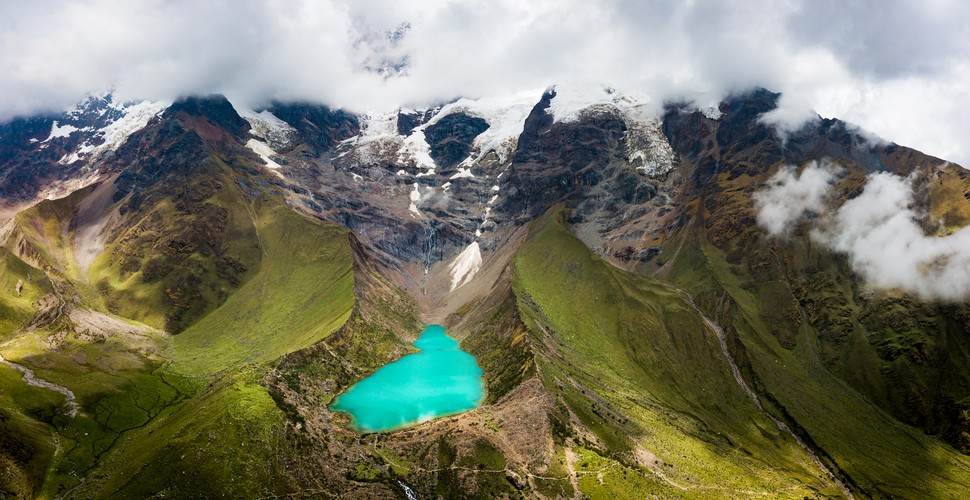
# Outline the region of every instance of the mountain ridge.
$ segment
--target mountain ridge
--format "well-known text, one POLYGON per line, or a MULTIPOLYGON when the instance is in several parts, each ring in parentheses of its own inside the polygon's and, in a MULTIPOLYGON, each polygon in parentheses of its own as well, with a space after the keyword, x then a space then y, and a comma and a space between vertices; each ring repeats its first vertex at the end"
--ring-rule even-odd
MULTIPOLYGON (((115 148, 85 158, 77 151, 112 124, 55 137, 61 118, 25 119, 0 126, 0 137, 19 137, 0 169, 3 203, 18 214, 4 223, 1 306, 13 311, 0 334, 0 354, 76 391, 82 414, 70 418, 40 390, 25 391, 13 374, 0 373, 17 396, 3 404, 2 437, 22 432, 29 457, 1 444, 4 492, 25 497, 340 493, 352 496, 437 495, 448 496, 786 496, 958 497, 970 489, 970 393, 970 317, 966 303, 928 302, 905 291, 867 287, 848 258, 811 236, 826 207, 793 222, 785 238, 772 238, 760 224, 753 194, 770 188, 772 176, 788 167, 794 176, 825 160, 839 168, 824 204, 834 210, 860 195, 874 172, 910 177, 928 237, 940 237, 970 222, 970 184, 962 167, 874 138, 838 120, 819 119, 784 135, 762 120, 780 97, 762 88, 728 97, 715 111, 668 103, 660 113, 648 99, 606 91, 590 96, 562 87, 526 99, 456 100, 439 108, 358 115, 320 105, 272 103, 265 111, 238 110, 224 96, 187 97, 156 113, 115 148), (480 409, 389 434, 360 436, 327 407, 331 398, 378 367, 409 352, 421 322, 441 321, 484 368, 487 397, 480 409), (479 260, 455 281, 455 258, 475 249, 479 260), (22 207, 65 190, 73 194, 22 207), (54 441, 72 446, 50 453, 54 441)), ((119 123, 126 108, 103 98, 92 109, 119 123)))

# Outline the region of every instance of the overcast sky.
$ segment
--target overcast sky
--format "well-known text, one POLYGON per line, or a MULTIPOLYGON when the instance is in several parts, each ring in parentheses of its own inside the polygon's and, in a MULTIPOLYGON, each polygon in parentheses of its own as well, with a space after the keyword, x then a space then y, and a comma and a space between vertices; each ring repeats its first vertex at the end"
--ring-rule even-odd
POLYGON ((0 118, 67 108, 88 93, 114 87, 126 98, 170 98, 191 93, 222 93, 253 106, 272 99, 306 99, 358 110, 420 104, 462 96, 494 95, 570 82, 602 84, 655 96, 657 100, 686 97, 708 105, 729 92, 757 85, 785 93, 786 115, 796 121, 810 110, 851 121, 889 140, 970 166, 970 145, 964 139, 970 121, 970 1, 942 0, 848 2, 832 0, 672 0, 664 3, 633 0, 445 0, 314 0, 270 1, 251 0, 33 1, 0 0, 0 118), (406 76, 386 79, 367 69, 385 61, 408 63, 406 76), (380 34, 409 21, 411 28, 397 45, 380 42, 380 34))

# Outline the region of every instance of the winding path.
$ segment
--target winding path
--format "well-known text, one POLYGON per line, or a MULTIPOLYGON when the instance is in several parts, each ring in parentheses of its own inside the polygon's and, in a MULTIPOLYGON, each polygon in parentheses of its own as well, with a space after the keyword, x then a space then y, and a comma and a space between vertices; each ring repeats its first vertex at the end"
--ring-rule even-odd
POLYGON ((6 360, 0 354, 0 363, 21 372, 23 375, 22 380, 29 386, 38 387, 57 392, 63 394, 66 399, 66 405, 69 409, 68 415, 72 417, 76 417, 80 409, 80 407, 76 401, 75 395, 71 390, 43 379, 36 377, 35 373, 30 369, 22 365, 6 360))

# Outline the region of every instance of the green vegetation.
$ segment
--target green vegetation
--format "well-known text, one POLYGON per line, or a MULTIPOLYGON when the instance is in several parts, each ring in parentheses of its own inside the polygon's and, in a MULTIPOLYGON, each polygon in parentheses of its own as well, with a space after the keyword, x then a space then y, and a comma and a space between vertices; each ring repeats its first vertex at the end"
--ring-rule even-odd
MULTIPOLYGON (((0 354, 74 393, 82 412, 70 417, 63 393, 25 385, 19 372, 0 365, 0 497, 261 497, 318 494, 349 486, 359 496, 391 494, 403 480, 423 494, 488 498, 536 494, 598 498, 821 497, 841 494, 794 438, 775 424, 740 387, 702 310, 725 330, 730 354, 770 415, 785 422, 859 496, 968 497, 970 459, 907 421, 970 450, 966 328, 970 307, 922 304, 895 293, 869 293, 847 278, 848 264, 820 251, 799 235, 786 243, 768 242, 743 222, 752 176, 717 181, 735 189, 716 202, 731 218, 704 213, 679 228, 658 257, 668 282, 621 270, 601 259, 571 233, 560 210, 537 221, 497 287, 461 307, 449 320, 485 371, 488 407, 400 433, 361 436, 346 427, 347 418, 326 409, 334 396, 379 367, 414 350, 405 341, 418 333, 418 310, 409 297, 382 274, 348 230, 297 215, 258 174, 214 153, 180 182, 159 183, 118 202, 121 221, 108 232, 106 249, 83 274, 75 258, 76 219, 93 187, 60 200, 43 202, 16 216, 7 249, 0 247, 0 354)), ((948 227, 966 224, 966 204, 940 203, 930 208, 948 227)), ((949 176, 930 195, 948 197, 961 194, 961 183, 949 176)))
POLYGON ((467 315, 456 330, 465 332, 462 348, 475 356, 477 362, 485 372, 483 377, 486 383, 486 404, 494 403, 534 373, 535 364, 528 338, 528 331, 519 319, 514 296, 510 288, 497 293, 484 302, 478 304, 466 311, 467 315))
POLYGON ((58 394, 44 389, 27 386, 21 381, 21 372, 0 364, 0 441, 0 497, 32 498, 38 495, 46 478, 48 466, 55 457, 58 441, 50 423, 59 406, 63 404, 63 398, 58 394))
POLYGON ((15 219, 16 229, 22 237, 23 251, 37 262, 52 269, 65 276, 75 277, 80 275, 72 248, 70 222, 73 218, 77 204, 91 189, 82 189, 65 198, 57 200, 44 200, 16 215, 15 219))
POLYGON ((72 220, 90 188, 66 198, 42 203, 18 215, 12 237, 37 268, 0 247, 0 339, 8 340, 0 350, 8 359, 33 369, 38 377, 73 390, 82 411, 75 417, 68 416, 61 393, 25 385, 15 371, 0 366, 1 450, 20 450, 0 457, 6 475, 0 478, 0 489, 19 496, 49 498, 62 495, 139 497, 168 492, 189 496, 247 496, 280 492, 280 465, 266 457, 283 457, 279 449, 285 414, 262 385, 272 361, 333 335, 346 323, 354 308, 354 263, 348 231, 299 216, 270 193, 247 200, 237 188, 231 168, 223 167, 166 191, 164 185, 110 238, 106 249, 83 276, 74 257, 72 220), (47 308, 36 329, 19 330, 38 312, 38 300, 46 294, 47 308), (94 311, 90 320, 107 328, 80 326, 70 310, 94 311), (123 318, 130 318, 183 333, 174 337, 123 318), (47 274, 58 283, 54 294, 47 274), (120 316, 96 316, 112 310, 120 316))
POLYGON ((254 213, 263 254, 259 268, 250 279, 221 306, 175 338, 172 344, 171 357, 177 360, 176 369, 192 374, 209 374, 242 363, 266 362, 311 345, 333 333, 345 323, 350 316, 354 305, 354 286, 353 265, 347 231, 332 225, 326 225, 301 217, 285 206, 265 196, 254 202, 254 213))
POLYGON ((83 491, 97 497, 114 497, 137 498, 159 495, 182 497, 261 497, 280 493, 281 480, 278 474, 279 445, 282 429, 282 415, 264 388, 259 385, 265 370, 252 366, 243 366, 219 377, 164 418, 155 420, 131 435, 131 440, 104 459, 92 476, 104 480, 85 485, 83 491))
POLYGON ((618 270, 596 256, 564 227, 562 213, 555 213, 535 225, 535 234, 523 245, 515 260, 515 289, 521 314, 533 334, 534 342, 545 346, 540 369, 545 385, 565 400, 569 408, 595 436, 587 445, 609 460, 637 470, 647 465, 643 457, 656 456, 654 466, 665 470, 662 482, 657 475, 646 475, 662 489, 677 484, 699 495, 716 485, 724 494, 742 496, 755 492, 776 495, 810 495, 816 491, 837 492, 831 484, 819 483, 818 470, 797 444, 760 412, 734 380, 713 333, 709 331, 680 292, 660 282, 618 270))
MULTIPOLYGON (((772 396, 772 407, 777 414, 792 418, 819 448, 826 451, 828 461, 868 495, 901 495, 911 497, 964 497, 970 490, 970 459, 937 440, 895 420, 866 400, 822 365, 821 333, 808 323, 796 328, 797 336, 794 348, 787 348, 780 343, 763 318, 770 317, 757 287, 742 285, 723 252, 712 245, 694 240, 684 245, 674 271, 675 280, 695 294, 701 305, 710 308, 715 301, 731 305, 717 321, 738 338, 741 358, 746 359, 749 376, 755 377, 762 390, 772 396)), ((842 342, 865 342, 864 336, 842 342)))
POLYGON ((118 314, 173 333, 181 332, 222 304, 245 282, 253 276, 252 270, 260 267, 260 241, 256 233, 267 226, 258 227, 252 210, 224 166, 157 194, 149 193, 138 214, 123 227, 92 264, 87 276, 105 296, 109 309, 118 314))
POLYGON ((50 292, 50 284, 45 274, 29 265, 11 253, 6 248, 0 247, 0 340, 8 340, 12 333, 19 328, 33 316, 34 312, 33 304, 44 295, 50 292))

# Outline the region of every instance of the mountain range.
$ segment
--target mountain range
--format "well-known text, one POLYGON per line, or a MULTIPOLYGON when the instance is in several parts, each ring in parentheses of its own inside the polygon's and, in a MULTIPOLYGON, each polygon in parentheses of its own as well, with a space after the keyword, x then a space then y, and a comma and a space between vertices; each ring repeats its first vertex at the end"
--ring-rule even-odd
POLYGON ((457 99, 434 107, 361 113, 313 103, 280 101, 254 111, 218 95, 185 97, 174 102, 114 102, 112 94, 93 95, 68 112, 15 119, 0 126, 0 444, 0 492, 13 498, 200 497, 322 497, 779 498, 967 498, 970 494, 970 296, 962 228, 970 224, 970 181, 964 168, 874 136, 842 120, 817 118, 794 130, 780 130, 764 118, 778 107, 780 95, 760 88, 732 95, 715 106, 653 101, 647 96, 559 86, 508 96, 457 99), (443 324, 483 368, 487 397, 479 408, 393 432, 360 434, 345 415, 328 409, 333 398, 380 367, 412 352, 422 324, 443 324))

